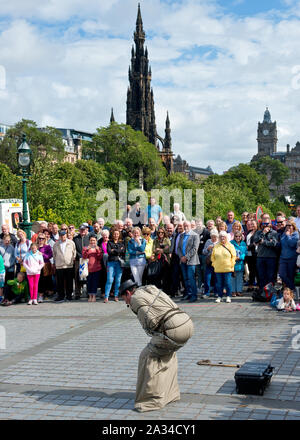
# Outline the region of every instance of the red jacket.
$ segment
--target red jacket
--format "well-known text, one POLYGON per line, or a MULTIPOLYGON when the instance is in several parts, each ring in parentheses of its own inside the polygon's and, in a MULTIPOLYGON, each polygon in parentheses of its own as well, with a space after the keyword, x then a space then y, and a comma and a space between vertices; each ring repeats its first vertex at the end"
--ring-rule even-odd
POLYGON ((98 247, 98 249, 89 249, 85 246, 82 251, 82 257, 89 260, 88 263, 88 270, 90 273, 100 271, 102 267, 101 264, 101 259, 102 261, 103 254, 102 250, 98 247))

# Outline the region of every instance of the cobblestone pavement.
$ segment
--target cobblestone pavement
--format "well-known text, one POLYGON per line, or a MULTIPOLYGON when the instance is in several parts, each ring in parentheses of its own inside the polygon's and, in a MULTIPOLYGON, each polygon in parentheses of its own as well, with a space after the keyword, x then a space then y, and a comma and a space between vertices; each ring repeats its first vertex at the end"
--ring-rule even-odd
POLYGON ((202 299, 192 304, 179 302, 180 307, 192 316, 195 327, 195 335, 178 353, 179 379, 181 400, 158 411, 139 413, 134 410, 134 397, 138 358, 139 354, 149 339, 142 329, 134 314, 125 305, 123 301, 104 304, 100 299, 95 303, 89 303, 84 298, 77 302, 55 304, 49 301, 37 306, 20 305, 9 307, 0 307, 0 324, 6 328, 6 350, 0 350, 0 419, 48 419, 165 420, 188 419, 193 420, 300 419, 300 350, 292 349, 293 327, 300 324, 300 313, 280 313, 265 304, 252 302, 249 296, 233 298, 232 303, 215 304, 214 298, 202 299), (270 361, 275 368, 273 377, 263 396, 237 395, 235 391, 234 368, 199 366, 196 361, 209 358, 213 363, 241 364, 247 361, 270 361))

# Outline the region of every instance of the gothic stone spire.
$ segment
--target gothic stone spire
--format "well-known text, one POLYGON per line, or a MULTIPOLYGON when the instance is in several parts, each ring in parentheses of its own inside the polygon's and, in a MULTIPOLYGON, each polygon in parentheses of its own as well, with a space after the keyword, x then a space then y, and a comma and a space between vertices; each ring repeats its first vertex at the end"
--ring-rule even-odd
POLYGON ((140 5, 139 3, 136 24, 136 28, 134 35, 135 48, 132 48, 131 57, 131 65, 129 69, 129 86, 127 94, 127 101, 126 124, 129 125, 136 130, 142 131, 151 143, 156 144, 156 130, 153 93, 151 95, 151 71, 149 67, 148 54, 148 49, 144 50, 145 34, 143 27, 140 5))

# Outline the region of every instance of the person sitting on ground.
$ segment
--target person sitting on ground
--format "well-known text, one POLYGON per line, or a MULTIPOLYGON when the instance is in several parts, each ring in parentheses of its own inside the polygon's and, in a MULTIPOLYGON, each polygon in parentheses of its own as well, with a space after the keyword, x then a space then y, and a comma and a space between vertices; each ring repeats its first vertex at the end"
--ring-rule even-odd
POLYGON ((294 311, 296 310, 296 304, 295 306, 293 291, 290 289, 286 287, 283 291, 283 296, 279 301, 277 307, 278 310, 283 310, 287 312, 294 311))
POLYGON ((4 299, 0 305, 8 306, 19 303, 24 299, 26 303, 29 297, 28 288, 28 284, 26 278, 25 272, 19 272, 16 278, 12 280, 8 280, 7 285, 4 290, 4 299))

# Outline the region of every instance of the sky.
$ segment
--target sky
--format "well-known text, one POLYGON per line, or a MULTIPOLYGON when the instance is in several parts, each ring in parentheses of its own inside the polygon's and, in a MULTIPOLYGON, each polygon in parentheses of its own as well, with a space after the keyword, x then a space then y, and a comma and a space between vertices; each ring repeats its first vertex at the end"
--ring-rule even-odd
MULTIPOLYGON (((257 123, 263 120, 264 108, 269 107, 272 119, 277 121, 278 137, 278 151, 285 151, 287 142, 293 147, 300 137, 300 0, 140 0, 143 21, 152 74, 157 131, 163 137, 167 110, 170 118, 173 151, 191 165, 206 168, 209 164, 215 172, 220 174, 236 164, 249 162, 257 150, 257 123)), ((53 0, 40 2, 36 0, 0 0, 0 123, 14 124, 23 118, 35 120, 40 127, 48 125, 93 132, 99 127, 108 125, 112 106, 117 123, 126 123, 126 95, 128 84, 128 75, 138 4, 136 0, 53 0)))

